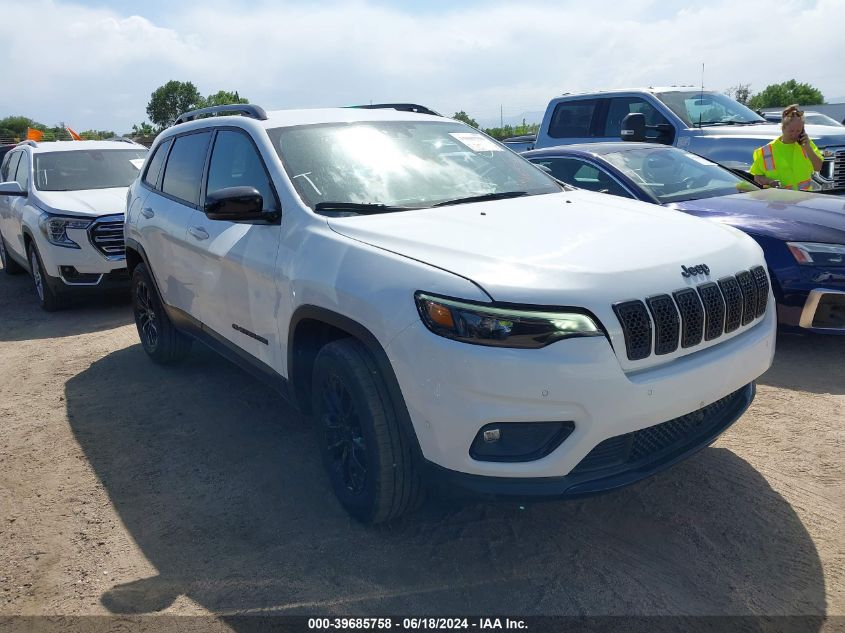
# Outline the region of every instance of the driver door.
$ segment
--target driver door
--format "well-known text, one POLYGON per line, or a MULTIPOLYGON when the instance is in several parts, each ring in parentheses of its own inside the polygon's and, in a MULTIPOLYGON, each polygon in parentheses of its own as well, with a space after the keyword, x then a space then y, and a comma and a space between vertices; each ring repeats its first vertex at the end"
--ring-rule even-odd
MULTIPOLYGON (((270 366, 275 365, 273 354, 278 348, 278 328, 275 318, 278 292, 275 281, 275 263, 280 241, 280 225, 210 220, 201 205, 192 215, 188 223, 186 240, 197 275, 199 318, 216 335, 270 366)), ((248 133, 234 128, 218 128, 215 133, 203 199, 211 192, 231 187, 244 186, 254 187, 263 196, 265 211, 279 211, 280 205, 262 157, 248 133)))

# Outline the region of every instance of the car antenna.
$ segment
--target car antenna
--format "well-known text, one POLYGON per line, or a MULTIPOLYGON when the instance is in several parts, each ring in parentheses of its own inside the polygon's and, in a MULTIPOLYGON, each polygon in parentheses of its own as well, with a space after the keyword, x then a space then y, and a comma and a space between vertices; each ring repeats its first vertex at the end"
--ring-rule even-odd
MULTIPOLYGON (((699 102, 703 102, 703 97, 704 75, 704 68, 705 64, 702 62, 701 85, 700 97, 699 102)), ((702 126, 702 118, 703 110, 700 110, 699 115, 699 128, 703 127, 702 126)))

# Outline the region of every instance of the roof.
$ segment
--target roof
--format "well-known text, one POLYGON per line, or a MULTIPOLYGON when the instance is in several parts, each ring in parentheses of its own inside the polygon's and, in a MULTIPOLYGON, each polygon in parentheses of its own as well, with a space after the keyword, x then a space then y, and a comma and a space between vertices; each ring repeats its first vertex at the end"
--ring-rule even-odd
POLYGON ((93 150, 119 149, 128 150, 145 150, 146 148, 141 145, 119 141, 50 141, 48 142, 37 142, 35 146, 30 145, 31 149, 34 153, 93 150))
MULTIPOLYGON (((233 123, 259 125, 265 128, 271 128, 330 123, 345 123, 373 121, 427 121, 438 122, 451 121, 443 117, 389 109, 348 108, 301 109, 266 111, 267 119, 263 120, 241 115, 224 115, 212 117, 214 125, 224 125, 233 123)), ((211 118, 201 118, 174 125, 167 129, 165 134, 178 131, 207 126, 211 118)))
POLYGON ((616 141, 610 142, 586 143, 554 146, 522 153, 521 155, 526 158, 561 155, 559 154, 570 153, 590 154, 600 156, 613 153, 638 149, 654 149, 659 148, 668 149, 673 147, 667 145, 644 142, 616 141))
MULTIPOLYGON (((554 98, 556 99, 587 96, 597 96, 643 92, 652 93, 677 92, 681 91, 686 92, 694 91, 701 92, 701 88, 693 85, 688 85, 684 86, 641 87, 622 88, 581 92, 565 93, 554 98)), ((715 90, 703 90, 704 93, 715 93, 715 90)))

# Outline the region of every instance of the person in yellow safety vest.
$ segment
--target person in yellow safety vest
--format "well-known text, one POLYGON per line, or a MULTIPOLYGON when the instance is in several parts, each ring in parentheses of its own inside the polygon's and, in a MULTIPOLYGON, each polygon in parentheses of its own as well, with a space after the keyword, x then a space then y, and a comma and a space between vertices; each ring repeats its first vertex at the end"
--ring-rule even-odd
POLYGON ((781 125, 783 135, 753 152, 753 162, 750 172, 756 183, 765 187, 778 187, 799 190, 811 190, 813 186, 812 176, 815 171, 819 171, 823 164, 822 154, 804 130, 804 113, 794 103, 783 110, 781 125))

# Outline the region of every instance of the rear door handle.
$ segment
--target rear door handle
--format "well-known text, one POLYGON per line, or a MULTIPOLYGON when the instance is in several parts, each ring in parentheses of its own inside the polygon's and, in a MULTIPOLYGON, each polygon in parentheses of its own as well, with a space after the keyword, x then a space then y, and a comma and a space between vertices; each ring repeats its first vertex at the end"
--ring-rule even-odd
POLYGON ((201 241, 209 238, 208 232, 204 229, 200 227, 190 227, 187 232, 196 239, 201 241))
POLYGON ((151 208, 142 208, 141 212, 140 212, 145 218, 149 219, 153 217, 154 217, 155 213, 154 212, 151 208))

